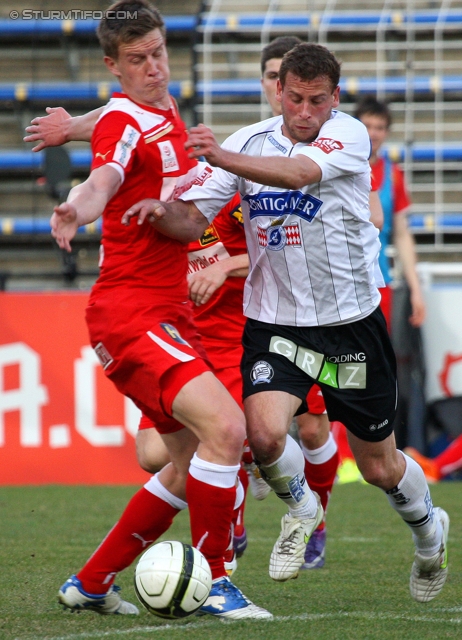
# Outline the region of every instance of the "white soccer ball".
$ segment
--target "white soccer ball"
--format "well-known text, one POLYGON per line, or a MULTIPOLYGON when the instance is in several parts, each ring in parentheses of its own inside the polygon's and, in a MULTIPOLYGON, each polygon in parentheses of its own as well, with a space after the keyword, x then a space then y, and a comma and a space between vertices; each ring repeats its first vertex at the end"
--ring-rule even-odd
POLYGON ((202 606, 208 597, 212 586, 212 576, 208 562, 201 552, 196 548, 178 541, 164 541, 153 545, 143 553, 138 562, 135 570, 134 583, 136 594, 142 605, 150 612, 161 617, 172 619, 185 617, 193 613, 202 606))

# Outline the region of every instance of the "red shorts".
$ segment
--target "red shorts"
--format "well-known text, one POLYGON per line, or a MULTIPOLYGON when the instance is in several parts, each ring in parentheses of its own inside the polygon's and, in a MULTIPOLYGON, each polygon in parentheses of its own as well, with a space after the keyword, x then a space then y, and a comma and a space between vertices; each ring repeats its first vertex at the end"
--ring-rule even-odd
POLYGON ((326 412, 325 404, 321 389, 318 385, 313 385, 309 391, 307 396, 307 400, 308 412, 313 414, 320 415, 326 412))
POLYGON ((91 343, 108 377, 121 393, 132 399, 136 406, 153 422, 160 433, 168 433, 180 430, 183 426, 171 417, 173 401, 180 390, 187 382, 210 369, 192 318, 190 305, 181 301, 167 303, 160 301, 145 303, 143 292, 113 292, 91 300, 86 312, 86 317, 91 343))

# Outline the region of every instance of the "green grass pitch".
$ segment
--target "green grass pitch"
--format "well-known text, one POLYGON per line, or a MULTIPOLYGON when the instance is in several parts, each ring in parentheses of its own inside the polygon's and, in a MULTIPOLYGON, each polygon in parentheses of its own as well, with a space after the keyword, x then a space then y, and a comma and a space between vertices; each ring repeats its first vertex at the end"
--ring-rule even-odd
MULTIPOLYGON (((141 609, 140 617, 100 616, 89 611, 78 614, 63 610, 57 603, 57 590, 70 574, 77 571, 117 519, 136 487, 0 487, 0 640, 164 640, 190 639, 195 640, 313 640, 439 640, 445 638, 462 638, 462 483, 443 482, 431 488, 434 503, 446 509, 451 519, 449 542, 449 577, 443 592, 429 604, 418 604, 410 598, 408 584, 413 552, 410 532, 378 489, 357 483, 334 487, 328 517, 327 561, 323 569, 304 572, 295 580, 280 584, 269 579, 267 566, 270 552, 278 533, 284 506, 271 494, 267 500, 258 503, 249 495, 246 517, 249 545, 233 579, 250 599, 272 611, 274 621, 225 622, 209 617, 192 617, 179 621, 163 621, 141 609)), ((187 513, 181 513, 164 539, 189 540, 187 513)), ((117 577, 125 599, 136 602, 132 583, 133 571, 131 567, 117 577)))

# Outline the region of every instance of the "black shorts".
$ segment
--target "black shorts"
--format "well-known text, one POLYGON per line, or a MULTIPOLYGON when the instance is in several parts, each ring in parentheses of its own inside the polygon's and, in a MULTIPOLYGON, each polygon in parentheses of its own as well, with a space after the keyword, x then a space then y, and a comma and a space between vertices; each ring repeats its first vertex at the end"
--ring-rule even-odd
POLYGON ((361 320, 343 325, 314 327, 297 327, 274 325, 248 319, 243 334, 244 353, 241 364, 245 398, 256 393, 275 390, 287 392, 299 398, 302 403, 296 415, 306 412, 306 395, 315 382, 321 387, 330 421, 340 421, 356 436, 364 441, 377 442, 383 440, 393 432, 392 427, 396 412, 397 396, 396 360, 382 312, 378 307, 373 313, 361 320))

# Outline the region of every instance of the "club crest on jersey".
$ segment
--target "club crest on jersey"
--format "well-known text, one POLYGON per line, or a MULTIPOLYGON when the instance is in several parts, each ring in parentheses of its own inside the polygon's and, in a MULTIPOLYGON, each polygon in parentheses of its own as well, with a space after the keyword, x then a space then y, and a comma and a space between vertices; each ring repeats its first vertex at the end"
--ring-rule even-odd
POLYGON ((165 140, 165 141, 157 143, 160 153, 162 161, 163 167, 163 173, 167 173, 179 170, 179 165, 174 148, 170 140, 165 140))
POLYGON ((338 150, 342 150, 344 147, 342 143, 338 141, 332 139, 326 138, 319 138, 313 142, 308 145, 313 146, 321 149, 324 153, 329 154, 333 151, 338 150))
POLYGON ((272 367, 268 362, 264 361, 259 361, 254 364, 250 373, 250 377, 253 385, 264 383, 270 383, 274 375, 274 371, 272 367))
POLYGON ((282 249, 286 246, 293 247, 302 247, 299 225, 297 223, 285 226, 271 226, 267 228, 264 228, 257 224, 257 236, 259 245, 268 249, 277 251, 282 249))
POLYGON ((160 327, 164 330, 171 339, 178 343, 183 345, 190 346, 188 342, 183 339, 178 331, 174 326, 167 323, 160 323, 160 327))
POLYGON ((306 221, 311 223, 318 212, 323 202, 311 194, 305 194, 300 191, 288 191, 286 192, 263 192, 251 195, 247 195, 243 198, 248 202, 250 219, 260 216, 267 216, 296 215, 306 221))

